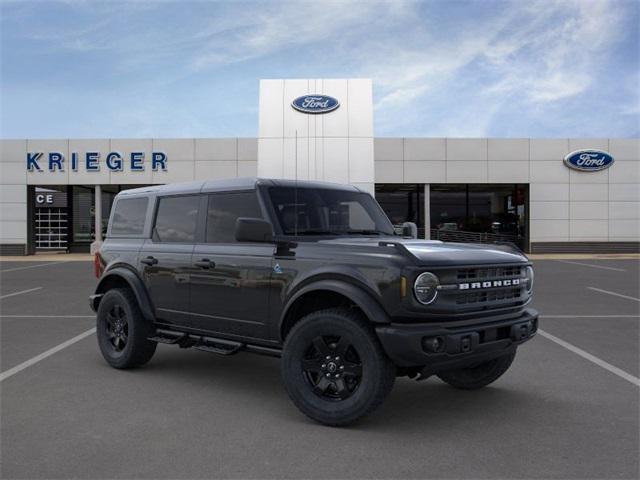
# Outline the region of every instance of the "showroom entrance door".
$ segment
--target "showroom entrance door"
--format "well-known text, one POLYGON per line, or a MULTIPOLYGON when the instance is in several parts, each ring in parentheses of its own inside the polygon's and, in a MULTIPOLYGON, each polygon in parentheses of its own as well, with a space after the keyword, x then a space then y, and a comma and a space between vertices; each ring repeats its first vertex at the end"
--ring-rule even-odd
POLYGON ((401 233, 403 222, 412 222, 416 224, 418 229, 418 238, 425 238, 425 211, 424 184, 376 184, 375 191, 375 197, 391 221, 398 233, 401 233))
POLYGON ((528 184, 430 184, 430 238, 444 241, 489 243, 500 242, 512 243, 524 251, 528 251, 528 196, 528 184))
POLYGON ((39 251, 67 250, 67 245, 68 226, 67 211, 67 197, 66 186, 50 186, 48 187, 35 187, 33 195, 35 230, 35 248, 39 251))
POLYGON ((403 222, 415 222, 418 227, 418 237, 454 242, 488 243, 501 242, 512 243, 524 251, 529 250, 529 223, 528 210, 529 188, 528 184, 429 184, 426 189, 424 184, 376 184, 376 199, 399 232, 403 222), (425 199, 425 192, 429 193, 425 199))

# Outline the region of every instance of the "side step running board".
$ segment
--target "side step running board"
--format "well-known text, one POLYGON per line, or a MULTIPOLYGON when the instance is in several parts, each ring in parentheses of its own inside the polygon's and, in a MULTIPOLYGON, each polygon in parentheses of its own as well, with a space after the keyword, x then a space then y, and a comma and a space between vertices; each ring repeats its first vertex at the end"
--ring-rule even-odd
POLYGON ((176 344, 181 348, 193 348, 204 351, 226 356, 235 354, 240 351, 245 351, 275 357, 280 357, 282 353, 280 349, 257 345, 247 344, 236 341, 220 338, 192 334, 165 329, 157 329, 155 335, 148 337, 149 340, 166 344, 176 344))
POLYGON ((148 337, 148 340, 154 341, 159 343, 170 344, 178 344, 182 341, 188 339, 188 334, 184 333, 158 329, 155 336, 148 337))
POLYGON ((196 343, 192 346, 196 349, 222 355, 232 355, 238 352, 245 346, 243 343, 222 339, 210 337, 200 336, 190 334, 188 338, 196 343))
POLYGON ((203 351, 217 354, 226 356, 235 354, 244 346, 240 343, 237 347, 229 348, 221 348, 214 346, 210 345, 200 344, 193 347, 194 349, 203 351))
POLYGON ((222 355, 231 355, 236 353, 245 347, 245 344, 239 342, 223 339, 192 334, 163 329, 157 329, 155 335, 148 337, 149 340, 166 344, 176 344, 183 348, 188 348, 192 347, 196 349, 222 355))

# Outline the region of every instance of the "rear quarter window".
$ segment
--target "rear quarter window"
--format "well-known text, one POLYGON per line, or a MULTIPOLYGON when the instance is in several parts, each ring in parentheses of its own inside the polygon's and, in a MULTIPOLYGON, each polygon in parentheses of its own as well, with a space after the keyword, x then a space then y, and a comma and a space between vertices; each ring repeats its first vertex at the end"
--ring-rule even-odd
POLYGON ((113 218, 109 235, 120 236, 138 236, 143 234, 148 203, 148 198, 144 197, 137 197, 139 198, 120 199, 116 202, 113 213, 113 218))

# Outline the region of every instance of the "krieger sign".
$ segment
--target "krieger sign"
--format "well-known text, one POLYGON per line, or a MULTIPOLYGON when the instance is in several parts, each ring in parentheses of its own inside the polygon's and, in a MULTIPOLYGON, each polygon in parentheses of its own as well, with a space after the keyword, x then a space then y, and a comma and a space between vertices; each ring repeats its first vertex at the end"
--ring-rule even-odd
MULTIPOLYGON (((91 151, 81 155, 76 152, 72 152, 68 164, 70 167, 71 171, 77 171, 81 163, 85 171, 90 172, 99 172, 103 163, 109 171, 122 171, 126 168, 132 172, 145 170, 145 152, 132 152, 126 156, 118 152, 110 152, 103 156, 101 152, 91 151)), ((57 152, 28 152, 26 158, 27 171, 35 171, 42 172, 46 168, 49 172, 60 171, 65 171, 65 164, 67 160, 64 154, 57 152)), ((151 152, 151 167, 153 171, 167 171, 167 155, 163 152, 151 152)))

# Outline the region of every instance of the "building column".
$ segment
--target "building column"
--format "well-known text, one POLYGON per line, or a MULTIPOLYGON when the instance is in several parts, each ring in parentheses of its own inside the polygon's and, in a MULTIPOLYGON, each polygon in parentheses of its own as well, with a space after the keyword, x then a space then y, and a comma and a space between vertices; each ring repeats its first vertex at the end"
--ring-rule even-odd
POLYGON ((91 254, 96 253, 100 247, 102 243, 102 204, 101 185, 95 185, 94 192, 95 196, 94 203, 94 229, 95 233, 94 238, 94 242, 92 242, 90 249, 91 254))
POLYGON ((424 219, 425 235, 425 239, 430 240, 430 184, 424 184, 424 219))
POLYGON ((36 250, 36 241, 35 225, 36 221, 35 202, 35 185, 27 185, 27 200, 26 198, 27 206, 27 242, 25 252, 26 255, 34 255, 36 250))

